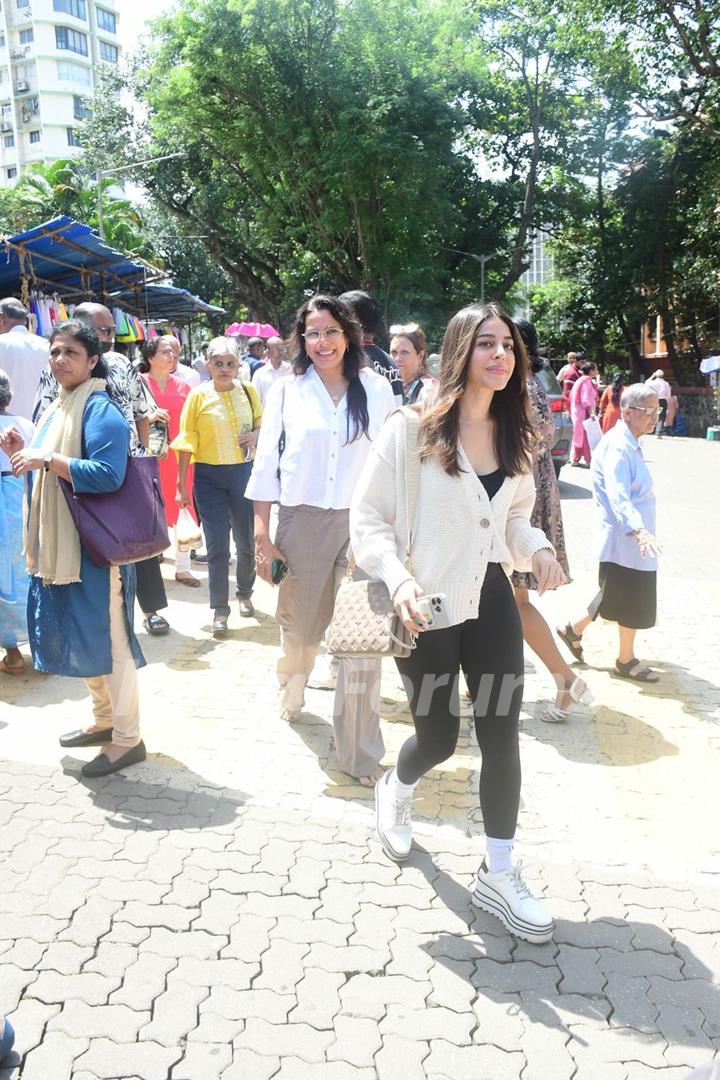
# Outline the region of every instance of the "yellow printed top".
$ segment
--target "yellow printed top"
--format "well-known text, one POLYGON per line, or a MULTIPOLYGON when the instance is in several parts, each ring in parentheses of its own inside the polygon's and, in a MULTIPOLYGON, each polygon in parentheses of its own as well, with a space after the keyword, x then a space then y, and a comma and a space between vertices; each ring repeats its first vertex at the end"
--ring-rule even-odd
POLYGON ((245 451, 238 443, 238 436, 254 430, 260 426, 262 414, 262 406, 257 392, 251 385, 235 382, 231 390, 220 392, 216 391, 212 382, 205 382, 191 390, 186 399, 181 415, 179 433, 170 445, 173 450, 192 453, 192 461, 218 465, 228 465, 246 462, 248 458, 245 451))

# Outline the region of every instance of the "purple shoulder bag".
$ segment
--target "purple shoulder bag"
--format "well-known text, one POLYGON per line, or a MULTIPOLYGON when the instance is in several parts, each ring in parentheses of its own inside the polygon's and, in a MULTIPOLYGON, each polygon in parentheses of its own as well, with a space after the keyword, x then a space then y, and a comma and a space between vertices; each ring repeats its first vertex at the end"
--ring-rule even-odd
POLYGON ((76 493, 69 481, 59 477, 59 482, 81 541, 94 565, 100 567, 118 566, 142 561, 162 553, 169 545, 164 503, 159 479, 158 458, 150 456, 129 457, 124 481, 117 491, 104 493, 76 493))

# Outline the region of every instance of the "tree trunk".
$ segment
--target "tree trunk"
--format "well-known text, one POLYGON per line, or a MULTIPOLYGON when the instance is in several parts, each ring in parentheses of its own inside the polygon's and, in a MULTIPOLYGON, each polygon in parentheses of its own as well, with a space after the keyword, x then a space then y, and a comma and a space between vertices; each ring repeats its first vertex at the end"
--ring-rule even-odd
POLYGON ((616 312, 616 319, 623 335, 624 340, 629 353, 630 365, 631 374, 636 381, 645 375, 643 360, 631 328, 628 324, 624 314, 621 309, 616 312))

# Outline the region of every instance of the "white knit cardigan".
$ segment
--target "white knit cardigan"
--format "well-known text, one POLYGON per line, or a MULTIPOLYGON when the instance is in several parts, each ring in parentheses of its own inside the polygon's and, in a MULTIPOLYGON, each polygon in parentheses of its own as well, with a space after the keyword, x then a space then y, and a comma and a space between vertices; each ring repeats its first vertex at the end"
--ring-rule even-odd
POLYGON ((414 520, 410 566, 406 567, 408 536, 405 481, 406 467, 405 415, 417 431, 417 413, 405 408, 392 414, 375 440, 354 492, 350 509, 351 548, 358 566, 373 578, 383 579, 391 593, 411 575, 425 593, 445 593, 451 626, 476 617, 488 561, 500 562, 508 575, 514 570, 531 570, 531 558, 539 549, 553 548, 543 532, 529 524, 535 500, 535 488, 531 471, 506 479, 491 501, 462 448, 457 449, 461 474, 449 476, 434 457, 420 463, 413 449, 408 466, 420 469, 417 505, 414 520))

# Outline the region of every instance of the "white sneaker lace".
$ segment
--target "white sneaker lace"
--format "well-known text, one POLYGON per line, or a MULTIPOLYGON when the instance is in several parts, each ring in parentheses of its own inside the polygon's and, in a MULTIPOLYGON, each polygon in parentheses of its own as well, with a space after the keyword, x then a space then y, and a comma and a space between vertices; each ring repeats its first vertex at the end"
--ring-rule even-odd
POLYGON ((519 898, 523 898, 528 897, 533 898, 533 895, 521 875, 521 862, 510 871, 515 890, 519 898))
POLYGON ((391 798, 390 803, 390 809, 394 825, 401 825, 405 826, 410 824, 410 809, 411 799, 399 799, 391 798))

